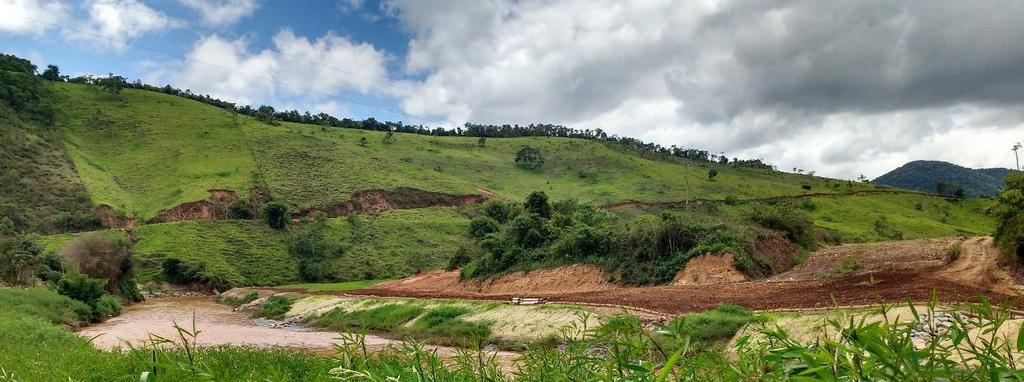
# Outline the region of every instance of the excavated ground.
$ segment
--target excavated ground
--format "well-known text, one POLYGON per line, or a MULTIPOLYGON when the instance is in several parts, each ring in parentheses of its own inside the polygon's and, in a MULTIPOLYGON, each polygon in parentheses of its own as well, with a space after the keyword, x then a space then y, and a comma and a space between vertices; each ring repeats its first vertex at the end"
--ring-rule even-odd
MULTIPOLYGON (((503 279, 481 283, 459 283, 456 272, 437 272, 359 290, 353 294, 399 297, 505 300, 515 297, 540 297, 556 302, 617 305, 651 310, 668 314, 677 314, 711 309, 720 304, 736 304, 759 310, 818 308, 838 305, 843 306, 868 305, 880 303, 905 303, 908 299, 923 302, 928 301, 934 293, 940 302, 976 302, 982 297, 1019 308, 1024 307, 996 266, 989 238, 975 238, 965 242, 961 258, 948 265, 938 259, 947 254, 951 241, 936 241, 929 245, 928 260, 921 262, 913 254, 918 252, 898 252, 923 246, 919 241, 882 245, 846 246, 840 257, 854 256, 874 272, 822 279, 790 279, 786 281, 769 280, 697 285, 675 285, 652 287, 609 287, 600 274, 592 271, 581 272, 580 266, 559 268, 509 275, 520 288, 489 288, 488 285, 508 285, 503 279), (890 251, 906 254, 889 258, 883 253, 890 251), (878 265, 885 263, 891 264, 889 268, 878 265), (877 254, 869 248, 877 248, 877 254)), ((831 259, 817 260, 813 254, 808 261, 816 261, 820 264, 832 264, 831 259)), ((825 252, 829 256, 835 256, 836 252, 825 252)))

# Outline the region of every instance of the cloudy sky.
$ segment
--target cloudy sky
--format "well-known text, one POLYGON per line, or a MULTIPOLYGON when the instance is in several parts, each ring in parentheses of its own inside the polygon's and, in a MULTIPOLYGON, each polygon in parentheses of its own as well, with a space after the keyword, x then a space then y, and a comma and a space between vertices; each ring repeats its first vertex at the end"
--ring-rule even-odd
POLYGON ((1014 167, 1011 145, 1024 136, 1024 1, 894 0, 595 1, 401 0, 382 1, 138 0, 0 0, 0 50, 31 59, 38 65, 58 64, 66 75, 114 72, 155 84, 168 84, 238 102, 331 113, 335 115, 450 127, 465 123, 557 123, 576 128, 597 128, 662 144, 701 148, 744 158, 761 158, 784 169, 798 167, 834 177, 877 176, 912 159, 946 160, 972 167, 1014 167))

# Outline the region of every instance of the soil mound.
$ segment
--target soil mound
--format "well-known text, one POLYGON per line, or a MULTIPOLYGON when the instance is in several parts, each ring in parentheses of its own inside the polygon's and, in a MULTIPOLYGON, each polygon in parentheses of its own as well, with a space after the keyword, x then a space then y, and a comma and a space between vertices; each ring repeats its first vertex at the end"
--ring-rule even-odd
POLYGON ((195 201, 181 204, 172 208, 160 212, 151 222, 156 223, 197 220, 208 220, 223 219, 227 218, 227 205, 233 202, 238 198, 236 194, 233 190, 213 189, 209 189, 210 197, 206 200, 195 201))
POLYGON ((736 263, 735 255, 731 253, 716 254, 708 253, 693 258, 688 261, 685 266, 676 276, 673 284, 678 285, 711 284, 720 284, 747 281, 747 277, 743 273, 736 269, 735 262, 736 263))
POLYGON ((377 292, 388 294, 397 292, 434 293, 453 293, 473 295, 544 295, 605 290, 615 288, 614 284, 608 282, 604 272, 598 266, 577 264, 567 266, 535 270, 527 272, 517 272, 492 279, 476 281, 459 281, 459 271, 441 271, 429 272, 394 281, 376 285, 361 291, 370 294, 377 292))
POLYGON ((421 208, 436 206, 455 206, 479 204, 489 200, 493 194, 484 190, 479 194, 468 194, 464 195, 433 192, 404 187, 400 187, 393 190, 371 190, 355 193, 350 200, 320 208, 314 208, 297 213, 293 215, 294 219, 311 216, 318 212, 330 217, 344 216, 353 213, 364 213, 372 215, 376 215, 388 210, 421 208))
POLYGON ((960 247, 960 252, 956 259, 947 266, 936 272, 933 276, 937 278, 950 281, 958 284, 982 288, 1008 294, 1015 294, 1013 280, 1008 272, 1001 268, 998 263, 998 250, 995 245, 992 237, 980 237, 964 241, 960 247))
POLYGON ((951 249, 963 240, 958 238, 942 238, 938 239, 908 240, 860 244, 849 244, 831 247, 814 252, 802 263, 789 271, 771 278, 772 281, 786 281, 824 279, 884 272, 917 272, 923 269, 939 267, 948 263, 951 249))

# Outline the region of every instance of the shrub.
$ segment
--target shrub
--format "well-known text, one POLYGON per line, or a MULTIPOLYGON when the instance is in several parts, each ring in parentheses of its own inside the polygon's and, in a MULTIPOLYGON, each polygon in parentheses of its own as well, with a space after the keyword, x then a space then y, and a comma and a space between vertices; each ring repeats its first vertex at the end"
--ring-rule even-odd
POLYGON ((517 152, 515 162, 516 165, 523 168, 536 170, 542 168, 545 163, 545 159, 539 149, 534 148, 527 146, 525 146, 517 152))
POLYGON ((252 207, 249 202, 243 199, 237 199, 228 206, 228 216, 233 219, 241 219, 246 220, 253 219, 252 207))
POLYGON ((719 175, 719 171, 716 169, 710 169, 708 173, 708 179, 710 180, 714 180, 719 175))
POLYGON ((467 246, 463 245, 457 249, 455 254, 450 258, 445 270, 452 271, 460 268, 467 264, 475 258, 470 254, 470 250, 467 246))
POLYGON ((900 231, 895 229, 889 224, 888 219, 884 216, 880 216, 873 222, 874 231, 881 237, 886 239, 895 240, 903 240, 903 233, 900 231))
POLYGON ((117 315, 121 313, 122 309, 122 305, 119 299, 109 294, 103 294, 93 303, 94 315, 100 319, 117 315))
POLYGON ((526 210, 531 213, 539 216, 543 218, 549 218, 551 215, 551 207, 548 201, 547 195, 542 191, 534 191, 528 196, 524 205, 526 210))
POLYGON ((229 305, 233 307, 238 307, 249 303, 259 298, 259 294, 255 291, 251 291, 243 296, 239 297, 228 296, 221 299, 221 303, 222 302, 229 305))
POLYGON ((497 220, 487 216, 483 216, 475 218, 470 222, 469 231, 470 236, 478 239, 495 232, 498 232, 499 228, 499 224, 497 220))
POLYGON ((324 234, 326 227, 326 219, 319 218, 312 222, 305 222, 286 236, 286 243, 289 253, 298 260, 300 278, 305 281, 328 281, 335 279, 335 271, 333 265, 333 260, 341 256, 343 252, 343 248, 327 240, 324 234))
POLYGON ((511 206, 503 201, 491 200, 484 205, 484 214, 494 220, 502 224, 506 223, 508 221, 511 210, 511 206))
POLYGON ((766 228, 772 229, 784 232, 787 236, 789 240, 807 248, 812 248, 815 244, 813 220, 804 212, 793 207, 787 203, 780 203, 775 205, 756 204, 749 215, 752 221, 766 228))
POLYGON ((293 304, 292 300, 286 297, 278 295, 271 296, 262 304, 260 308, 255 314, 257 317, 280 318, 290 310, 293 304))
POLYGON ((134 284, 134 267, 131 252, 131 244, 123 238, 104 233, 94 233, 77 237, 60 250, 60 256, 68 260, 77 271, 94 278, 106 279, 106 291, 113 293, 118 293, 119 285, 124 280, 130 284, 134 284))
POLYGON ((92 278, 87 275, 79 273, 67 273, 58 281, 57 288, 58 293, 73 299, 84 302, 90 305, 105 294, 104 287, 106 280, 102 279, 92 278))
POLYGON ((20 235, 13 236, 0 236, 0 282, 12 285, 29 285, 44 268, 42 250, 30 236, 20 235))
POLYGON ((165 280, 175 284, 184 284, 205 281, 205 263, 197 263, 185 262, 176 258, 167 258, 162 263, 162 273, 165 280))
POLYGON ((993 215, 998 219, 998 225, 995 233, 995 237, 1002 256, 1006 259, 1011 259, 1016 262, 1024 262, 1024 173, 1016 172, 1009 175, 1005 180, 1007 187, 998 196, 995 204, 992 208, 993 215))
POLYGON ((263 216, 269 227, 276 229, 284 229, 287 225, 290 219, 287 205, 283 204, 284 203, 274 201, 265 204, 263 208, 263 216))
POLYGON ((722 341, 731 339, 737 331, 755 319, 754 314, 742 307, 735 305, 720 305, 713 310, 697 313, 686 314, 680 318, 669 322, 666 326, 666 331, 678 335, 688 336, 694 341, 722 341))

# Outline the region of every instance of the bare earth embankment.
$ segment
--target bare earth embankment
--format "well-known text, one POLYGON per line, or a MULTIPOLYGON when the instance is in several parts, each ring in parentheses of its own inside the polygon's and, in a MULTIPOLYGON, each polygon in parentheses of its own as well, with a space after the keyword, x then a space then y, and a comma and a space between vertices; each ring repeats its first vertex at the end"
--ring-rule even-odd
POLYGON ((513 274, 489 281, 458 282, 458 272, 433 272, 360 290, 353 294, 400 297, 483 299, 502 300, 514 297, 535 296, 558 302, 619 305, 675 314, 706 310, 725 303, 736 304, 759 310, 817 308, 839 305, 846 306, 875 304, 882 302, 928 301, 934 293, 941 302, 972 302, 983 296, 994 301, 1011 301, 1017 308, 1022 306, 1008 285, 1009 278, 999 278, 991 238, 976 238, 965 241, 958 260, 948 263, 949 248, 959 239, 918 240, 833 247, 812 254, 804 265, 770 280, 647 287, 621 287, 609 285, 598 267, 580 265, 513 274), (844 258, 851 258, 859 264, 858 270, 839 276, 823 277, 822 272, 842 264, 844 258))

